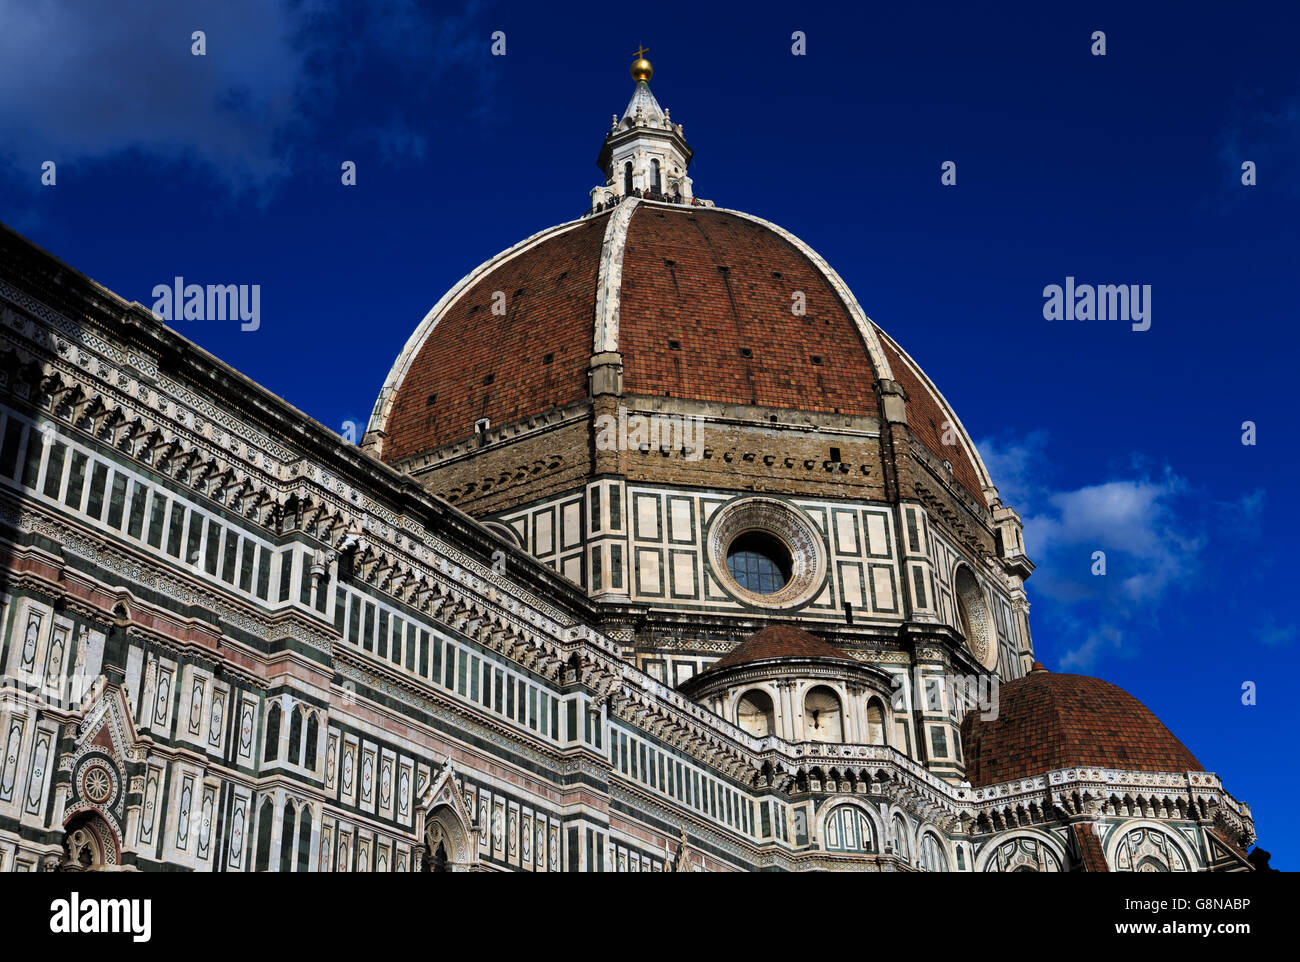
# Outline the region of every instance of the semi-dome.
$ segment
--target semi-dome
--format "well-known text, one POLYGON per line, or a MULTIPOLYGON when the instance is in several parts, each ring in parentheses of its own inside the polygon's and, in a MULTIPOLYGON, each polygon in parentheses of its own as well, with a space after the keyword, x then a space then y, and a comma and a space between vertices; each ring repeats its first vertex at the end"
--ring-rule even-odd
POLYGON ((988 477, 959 420, 922 371, 864 312, 841 279, 811 247, 777 226, 738 211, 633 198, 615 207, 541 232, 487 261, 449 291, 419 325, 392 369, 375 407, 370 436, 383 459, 394 464, 473 436, 476 421, 499 427, 586 399, 593 360, 616 352, 622 359, 622 394, 756 405, 771 408, 874 417, 880 414, 879 382, 896 382, 903 389, 908 427, 938 461, 948 462, 955 479, 983 505, 988 477))
POLYGON ((813 659, 839 661, 853 661, 846 652, 802 629, 791 625, 778 624, 767 627, 748 636, 731 651, 710 666, 709 671, 721 671, 729 668, 771 660, 813 659))
POLYGON ((1200 772, 1204 768, 1179 739, 1139 700, 1114 684, 1093 677, 1049 672, 1037 664, 1026 676, 1000 685, 997 718, 985 720, 975 710, 966 715, 961 728, 968 780, 977 787, 1074 767, 1096 767, 1129 771, 1160 772, 1200 772))

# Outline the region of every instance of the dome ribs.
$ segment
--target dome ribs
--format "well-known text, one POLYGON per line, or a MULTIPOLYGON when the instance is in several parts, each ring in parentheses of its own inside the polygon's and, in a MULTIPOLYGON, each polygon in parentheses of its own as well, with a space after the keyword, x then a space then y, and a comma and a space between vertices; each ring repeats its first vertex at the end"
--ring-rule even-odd
MULTIPOLYGON (((854 416, 879 417, 873 360, 890 367, 908 395, 907 416, 910 432, 935 458, 951 462, 954 479, 982 504, 982 473, 962 443, 942 444, 949 409, 899 347, 863 318, 829 267, 797 240, 774 226, 736 212, 641 203, 628 211, 617 302, 617 349, 623 360, 623 393, 854 416)), ((565 225, 490 262, 441 313, 413 356, 392 399, 385 427, 384 460, 398 462, 472 436, 475 422, 485 417, 496 427, 585 400, 603 246, 612 213, 565 225)))
POLYGON ((951 462, 954 478, 981 504, 985 503, 978 472, 960 443, 943 444, 944 421, 951 421, 955 433, 959 431, 955 422, 914 369, 892 338, 878 329, 878 336, 896 380, 903 388, 907 395, 906 410, 908 428, 936 458, 951 462))
POLYGON ((443 313, 436 327, 419 350, 394 399, 383 456, 390 463, 472 435, 474 421, 486 417, 496 426, 580 400, 587 395, 586 369, 590 354, 597 278, 606 217, 595 217, 524 251, 489 270, 443 313), (492 313, 496 291, 504 295, 505 314, 492 313))
POLYGON ((770 228, 724 211, 666 210, 645 206, 632 216, 623 268, 620 345, 624 360, 624 389, 627 394, 664 395, 710 401, 872 416, 877 413, 870 359, 852 318, 825 277, 800 251, 770 228), (803 291, 807 313, 798 316, 792 311, 794 291, 803 291), (821 367, 809 362, 814 353, 824 358, 821 367), (668 341, 680 341, 680 350, 669 351, 668 341), (740 349, 749 349, 753 357, 743 357, 740 349))

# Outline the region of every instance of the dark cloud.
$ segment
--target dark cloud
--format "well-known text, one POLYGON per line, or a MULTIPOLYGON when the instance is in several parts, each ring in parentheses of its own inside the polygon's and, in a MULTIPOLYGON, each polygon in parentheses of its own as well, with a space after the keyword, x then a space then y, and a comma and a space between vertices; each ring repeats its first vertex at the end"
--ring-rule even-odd
POLYGON ((1256 165, 1256 173, 1259 183, 1279 184, 1291 194, 1300 194, 1300 182, 1293 174, 1300 165, 1300 95, 1272 96, 1259 91, 1241 97, 1234 109, 1234 116, 1220 136, 1220 159, 1234 172, 1229 184, 1235 189, 1240 183, 1242 162, 1251 161, 1256 165))
POLYGON ((166 0, 105 6, 56 0, 35 4, 14 0, 0 0, 0 55, 6 79, 0 87, 0 126, 9 134, 3 149, 14 166, 34 168, 47 159, 63 163, 133 151, 177 162, 205 163, 231 185, 268 180, 282 173, 282 161, 274 147, 275 134, 292 117, 295 88, 303 61, 290 44, 294 26, 286 6, 249 0, 177 5, 166 0), (205 31, 207 55, 193 56, 191 34, 205 31))
POLYGON ((473 3, 458 12, 439 11, 403 0, 378 0, 372 3, 328 3, 323 0, 206 0, 194 3, 154 0, 109 5, 60 0, 0 0, 0 63, 4 64, 0 93, 0 161, 36 176, 41 163, 107 159, 129 154, 160 162, 203 166, 234 191, 272 187, 299 162, 312 163, 313 142, 373 141, 387 160, 424 157, 432 118, 429 110, 449 72, 472 89, 462 115, 482 111, 494 74, 487 69, 490 31, 472 25, 480 5, 473 3), (376 89, 401 90, 405 112, 375 96, 376 89), (206 35, 206 56, 194 56, 191 36, 198 29, 206 35))

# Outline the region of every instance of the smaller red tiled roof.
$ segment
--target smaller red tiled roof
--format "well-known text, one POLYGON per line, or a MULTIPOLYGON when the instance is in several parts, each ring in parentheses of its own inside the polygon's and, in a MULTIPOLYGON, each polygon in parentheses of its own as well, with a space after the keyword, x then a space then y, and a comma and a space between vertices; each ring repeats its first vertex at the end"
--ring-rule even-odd
POLYGON ((1079 850, 1083 871, 1088 872, 1110 872, 1100 840, 1092 824, 1088 823, 1077 823, 1071 826, 1079 850))
POLYGON ((961 731, 969 782, 977 787, 1076 766, 1097 767, 1135 771, 1184 772, 1204 770, 1198 760, 1158 718, 1135 697, 1111 683, 1087 676, 1052 673, 1039 667, 1022 678, 1001 684, 998 694, 998 716, 994 719, 980 719, 978 711, 966 714, 961 731))
POLYGON ((786 658, 828 658, 842 661, 851 659, 844 651, 799 628, 788 625, 775 625, 763 629, 747 637, 737 647, 710 666, 708 670, 715 670, 763 660, 786 658))
POLYGON ((1227 833, 1215 827, 1209 827, 1209 831, 1230 850, 1243 861, 1249 862, 1247 850, 1235 840, 1227 833))

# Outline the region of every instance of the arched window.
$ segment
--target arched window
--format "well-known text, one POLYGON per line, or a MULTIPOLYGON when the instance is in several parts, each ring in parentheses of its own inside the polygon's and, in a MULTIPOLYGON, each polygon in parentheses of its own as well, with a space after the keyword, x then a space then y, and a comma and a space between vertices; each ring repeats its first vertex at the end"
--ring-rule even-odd
POLYGON ((754 689, 745 693, 737 703, 737 725, 760 738, 774 733, 774 710, 772 700, 765 691, 754 689))
POLYGON ((279 867, 279 871, 285 873, 290 872, 292 868, 294 851, 293 834, 296 822, 292 808, 286 803, 282 821, 281 844, 279 867))
POLYGON ((910 862, 911 852, 908 830, 903 815, 895 813, 891 821, 891 835, 895 854, 905 862, 910 862))
POLYGON ((877 851, 877 847, 873 823, 860 809, 851 805, 841 805, 828 814, 825 824, 824 839, 824 846, 827 851, 855 853, 873 853, 877 851))
POLYGON ((918 866, 921 871, 930 872, 945 872, 949 870, 946 856, 940 843, 934 833, 926 832, 922 836, 919 848, 918 866))
POLYGON ((259 812, 256 847, 255 854, 254 871, 269 871, 270 855, 274 816, 274 806, 271 799, 267 797, 261 806, 259 812))
POLYGON ((625 196, 630 196, 633 191, 633 185, 632 164, 630 161, 625 163, 624 170, 624 188, 623 192, 625 196))
POLYGON ((309 806, 303 805, 300 812, 297 847, 297 863, 296 872, 308 872, 311 843, 312 825, 312 814, 309 806))
POLYGON ((308 718, 306 733, 306 740, 304 766, 308 769, 314 771, 316 767, 317 757, 318 729, 317 715, 314 711, 308 718))
POLYGON ((659 193, 661 184, 660 177, 660 162, 656 159, 651 162, 651 179, 650 188, 653 193, 659 193))
POLYGON ((804 725, 807 740, 823 742, 843 742, 843 714, 840 699, 833 690, 825 686, 816 686, 807 693, 804 700, 804 725))
POLYGON ((278 703, 272 705, 268 711, 265 736, 264 761, 269 761, 278 757, 278 744, 281 720, 281 709, 278 703))
POLYGON ((299 763, 301 756, 302 722, 302 712, 295 709, 292 713, 289 741, 289 761, 295 764, 299 763))
POLYGON ((886 745, 885 713, 883 707, 878 699, 872 698, 868 703, 866 712, 868 743, 875 745, 886 745))

